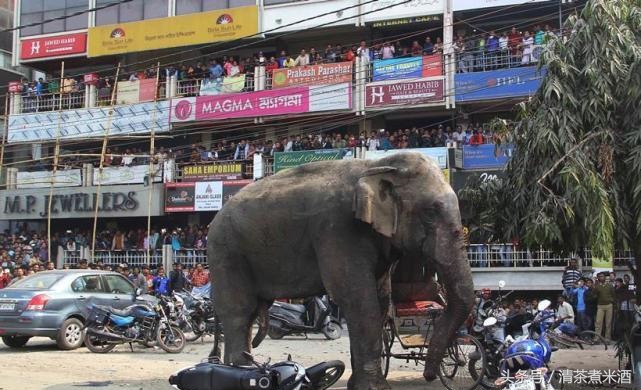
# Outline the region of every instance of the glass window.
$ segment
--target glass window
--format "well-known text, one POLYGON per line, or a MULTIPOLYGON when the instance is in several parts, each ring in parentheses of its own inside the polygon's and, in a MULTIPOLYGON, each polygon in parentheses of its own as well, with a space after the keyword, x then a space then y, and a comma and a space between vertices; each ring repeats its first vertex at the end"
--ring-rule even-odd
POLYGON ((126 3, 121 4, 119 7, 119 23, 122 23, 143 20, 143 0, 134 0, 133 1, 126 3))
POLYGON ((256 1, 254 0, 229 0, 229 8, 239 7, 244 6, 256 5, 256 1))
POLYGON ((44 273, 34 274, 23 279, 17 281, 7 288, 32 289, 48 289, 52 287, 56 282, 65 275, 59 274, 42 272, 44 273))
POLYGON ((118 294, 132 294, 133 296, 135 290, 133 285, 129 281, 123 277, 119 275, 105 275, 107 286, 107 291, 111 293, 118 294))
POLYGON ((146 0, 144 3, 144 19, 162 18, 168 16, 168 0, 146 0))
POLYGON ((180 15, 201 12, 202 10, 202 0, 182 0, 176 2, 176 15, 180 15))
MULTIPOLYGON (((38 13, 24 14, 21 15, 21 25, 27 25, 32 23, 41 22, 43 19, 43 12, 38 13)), ((28 27, 21 29, 21 36, 28 36, 42 34, 42 25, 37 25, 32 27, 28 27)))
POLYGON ((228 8, 228 0, 203 0, 203 11, 206 11, 215 10, 228 8))
MULTIPOLYGON (((96 12, 96 25, 118 24, 118 14, 119 14, 117 5, 112 7, 109 7, 105 9, 102 9, 96 12)), ((96 0, 96 5, 99 6, 113 1, 109 0, 96 0)))
POLYGON ((104 292, 102 281, 99 275, 90 275, 86 276, 83 276, 76 279, 71 283, 71 288, 73 292, 79 293, 104 292))
MULTIPOLYGON (((42 29, 43 33, 52 33, 61 32, 65 31, 65 19, 60 19, 62 20, 57 20, 45 23, 42 25, 42 29)), ((59 17, 64 16, 65 12, 63 8, 58 10, 50 10, 44 12, 44 20, 47 20, 59 17)))
MULTIPOLYGON (((88 28, 88 13, 85 12, 80 15, 68 17, 65 21, 66 23, 66 31, 88 28)), ((86 11, 89 5, 87 0, 66 0, 66 6, 65 15, 71 15, 78 12, 86 11)))
MULTIPOLYGON (((21 14, 25 14, 37 12, 42 12, 44 9, 44 0, 22 0, 21 5, 21 14)), ((52 3, 56 2, 56 0, 53 0, 52 3)))

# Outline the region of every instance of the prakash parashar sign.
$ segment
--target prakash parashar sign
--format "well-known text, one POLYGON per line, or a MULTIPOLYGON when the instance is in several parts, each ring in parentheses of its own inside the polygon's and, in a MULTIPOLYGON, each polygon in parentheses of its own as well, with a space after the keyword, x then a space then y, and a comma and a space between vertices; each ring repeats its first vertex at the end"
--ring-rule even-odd
POLYGON ((61 190, 57 188, 52 192, 48 189, 28 191, 12 190, 0 191, 0 219, 9 220, 23 220, 47 218, 50 210, 51 218, 78 218, 93 217, 97 208, 99 217, 125 217, 146 216, 151 212, 152 216, 162 215, 162 186, 147 187, 141 186, 112 186, 102 189, 98 194, 97 187, 87 187, 80 189, 61 190), (153 191, 152 196, 151 209, 149 207, 149 191, 153 191))

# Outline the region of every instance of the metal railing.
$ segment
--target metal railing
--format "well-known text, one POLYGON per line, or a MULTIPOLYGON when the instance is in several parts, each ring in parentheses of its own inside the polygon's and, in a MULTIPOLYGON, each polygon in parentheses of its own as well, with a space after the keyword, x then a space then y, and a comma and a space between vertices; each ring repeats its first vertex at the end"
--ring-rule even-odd
POLYGON ((179 262, 185 267, 192 267, 198 264, 207 264, 207 250, 203 248, 181 248, 183 249, 173 251, 173 262, 179 262))
MULTIPOLYGON (((199 96, 203 82, 207 83, 209 79, 200 78, 198 79, 185 79, 177 81, 176 90, 176 96, 199 96)), ((234 90, 241 92, 249 92, 254 91, 254 77, 246 73, 244 79, 244 84, 241 86, 234 87, 234 90)), ((225 91, 221 90, 221 94, 235 93, 236 92, 225 91)), ((227 80, 228 76, 220 78, 227 80)))
POLYGON ((456 53, 456 69, 457 73, 477 72, 536 65, 538 62, 544 47, 543 45, 534 45, 531 53, 525 53, 507 48, 502 49, 466 51, 456 53))
POLYGON ((20 113, 31 113, 52 111, 56 111, 62 108, 63 110, 81 108, 85 105, 85 91, 78 91, 78 92, 64 93, 54 93, 37 95, 31 94, 25 94, 21 95, 22 101, 20 113))
POLYGON ((91 254, 82 258, 80 250, 73 251, 63 250, 63 264, 72 267, 76 266, 80 260, 84 258, 92 262, 96 262, 100 261, 109 266, 115 267, 121 264, 127 264, 129 268, 134 267, 140 267, 144 265, 148 266, 162 264, 163 260, 162 250, 153 250, 149 252, 145 249, 130 249, 128 250, 96 250, 91 258, 91 254))

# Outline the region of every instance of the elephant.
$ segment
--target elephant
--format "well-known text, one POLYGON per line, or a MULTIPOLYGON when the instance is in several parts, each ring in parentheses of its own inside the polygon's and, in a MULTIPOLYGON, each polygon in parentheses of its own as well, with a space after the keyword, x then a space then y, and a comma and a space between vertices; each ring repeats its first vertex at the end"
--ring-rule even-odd
POLYGON ((390 389, 381 371, 382 330, 391 302, 391 269, 396 264, 424 265, 444 286, 448 304, 436 322, 423 375, 429 381, 436 378, 441 360, 450 341, 471 310, 474 299, 473 283, 464 245, 458 199, 435 162, 417 152, 398 153, 378 160, 343 160, 315 162, 287 169, 248 185, 231 198, 213 219, 208 232, 208 261, 213 280, 215 307, 225 330, 224 361, 229 364, 247 364, 245 351, 257 346, 265 336, 268 324, 268 309, 275 299, 313 296, 328 293, 340 307, 346 319, 349 332, 352 372, 347 387, 351 389, 390 389), (251 343, 252 325, 258 317, 259 329, 251 343))

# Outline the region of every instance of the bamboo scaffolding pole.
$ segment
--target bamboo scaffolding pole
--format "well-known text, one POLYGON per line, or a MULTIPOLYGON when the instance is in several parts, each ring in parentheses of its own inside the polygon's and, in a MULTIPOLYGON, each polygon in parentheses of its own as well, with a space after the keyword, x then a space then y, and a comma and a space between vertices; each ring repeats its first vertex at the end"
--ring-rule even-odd
POLYGON ((105 157, 109 135, 113 119, 113 115, 118 83, 118 80, 120 75, 121 63, 119 62, 117 66, 116 74, 110 101, 111 110, 109 112, 107 127, 103 139, 101 155, 99 165, 99 180, 96 187, 96 206, 94 212, 94 216, 91 246, 91 254, 92 262, 95 257, 95 250, 97 225, 99 205, 100 203, 102 177, 105 157))
MULTIPOLYGON (((152 120, 149 155, 150 153, 149 164, 149 174, 148 176, 149 180, 148 201, 147 231, 147 262, 150 267, 151 265, 151 246, 150 242, 151 234, 151 208, 153 192, 153 186, 155 174, 154 169, 154 164, 155 134, 156 110, 153 110, 152 120)), ((154 100, 155 104, 158 100, 160 70, 160 62, 158 62, 156 72, 156 83, 154 100)))
POLYGON ((47 239, 48 261, 55 261, 57 264, 57 259, 52 259, 52 246, 51 217, 53 194, 55 183, 55 179, 58 167, 60 147, 60 136, 62 124, 63 90, 64 92, 64 81, 65 63, 63 60, 61 64, 60 89, 58 111, 58 123, 56 131, 56 138, 54 152, 53 169, 50 182, 50 189, 47 210, 47 239))

